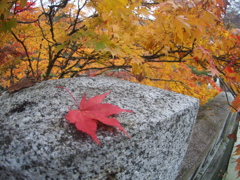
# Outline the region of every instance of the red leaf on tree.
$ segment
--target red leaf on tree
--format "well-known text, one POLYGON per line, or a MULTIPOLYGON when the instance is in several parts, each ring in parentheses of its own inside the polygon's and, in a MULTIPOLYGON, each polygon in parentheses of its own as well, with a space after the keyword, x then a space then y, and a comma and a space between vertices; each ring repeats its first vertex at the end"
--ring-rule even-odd
POLYGON ((34 9, 33 6, 35 6, 35 2, 26 2, 26 4, 22 5, 24 4, 16 3, 15 6, 12 10, 13 10, 15 14, 20 13, 27 10, 30 11, 34 9))
POLYGON ((120 124, 118 120, 114 118, 109 118, 110 115, 117 114, 121 112, 132 112, 134 111, 126 110, 112 104, 105 103, 101 103, 104 99, 110 92, 100 95, 95 96, 87 100, 86 98, 86 94, 84 94, 80 103, 79 105, 77 101, 76 100, 72 95, 69 90, 63 87, 56 87, 64 89, 70 93, 79 109, 75 110, 69 110, 67 116, 66 114, 66 118, 70 123, 74 123, 77 129, 91 136, 95 142, 97 142, 100 146, 100 143, 96 135, 97 126, 98 120, 102 123, 110 126, 114 126, 121 130, 128 136, 129 136, 127 132, 125 130, 120 124))
POLYGON ((224 69, 229 73, 234 73, 234 70, 230 67, 232 66, 228 66, 224 69))
POLYGON ((199 60, 199 58, 198 57, 194 57, 194 60, 198 62, 199 60))

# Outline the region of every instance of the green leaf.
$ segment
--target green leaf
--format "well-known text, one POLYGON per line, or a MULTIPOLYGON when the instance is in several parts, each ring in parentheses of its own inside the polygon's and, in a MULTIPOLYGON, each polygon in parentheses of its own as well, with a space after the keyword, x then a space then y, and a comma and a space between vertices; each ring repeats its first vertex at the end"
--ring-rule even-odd
POLYGON ((56 50, 55 48, 56 51, 61 51, 59 50, 64 49, 66 45, 64 44, 63 44, 56 46, 56 50))
POLYGON ((104 49, 106 46, 103 42, 96 42, 98 43, 94 44, 94 48, 96 51, 104 49))
POLYGON ((2 31, 6 33, 6 32, 12 30, 10 29, 14 27, 18 24, 17 23, 16 19, 12 18, 12 19, 8 21, 6 20, 5 20, 1 22, 0 23, 0 32, 2 32, 2 31))

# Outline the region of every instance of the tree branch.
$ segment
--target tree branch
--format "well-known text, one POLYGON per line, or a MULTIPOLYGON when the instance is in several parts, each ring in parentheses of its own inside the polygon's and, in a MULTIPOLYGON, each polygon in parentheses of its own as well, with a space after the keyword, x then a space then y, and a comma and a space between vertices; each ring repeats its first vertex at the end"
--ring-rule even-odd
POLYGON ((17 41, 18 42, 23 46, 26 56, 27 56, 28 64, 30 68, 32 75, 35 76, 34 70, 32 66, 31 59, 28 52, 26 45, 25 46, 24 41, 20 40, 17 36, 12 30, 11 33, 17 41))

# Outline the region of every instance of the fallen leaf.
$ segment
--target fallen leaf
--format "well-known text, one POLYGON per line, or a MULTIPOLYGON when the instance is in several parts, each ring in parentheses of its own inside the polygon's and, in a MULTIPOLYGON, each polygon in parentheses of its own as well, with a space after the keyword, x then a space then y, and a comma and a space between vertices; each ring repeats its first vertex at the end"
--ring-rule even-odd
POLYGON ((226 137, 229 137, 227 138, 231 140, 232 139, 233 139, 235 143, 237 141, 237 137, 236 133, 237 135, 237 130, 236 130, 231 134, 230 134, 226 137))
MULTIPOLYGON (((240 155, 240 144, 235 146, 236 148, 234 156, 235 155, 240 155)), ((240 163, 240 158, 239 161, 240 163)), ((240 168, 239 169, 240 171, 240 168)))
POLYGON ((8 88, 7 90, 9 93, 13 93, 18 91, 24 88, 30 87, 32 86, 37 82, 35 78, 33 77, 26 77, 22 79, 8 88))
POLYGON ((74 123, 77 129, 91 136, 95 142, 97 142, 100 146, 100 143, 96 135, 97 125, 98 121, 99 121, 104 124, 111 126, 115 126, 116 127, 122 131, 128 136, 129 136, 127 132, 125 130, 120 124, 118 120, 114 118, 109 118, 109 116, 123 112, 132 112, 134 111, 126 110, 112 104, 105 103, 101 103, 104 99, 110 92, 100 95, 95 96, 87 100, 86 98, 86 94, 84 92, 84 94, 81 101, 79 105, 75 98, 72 95, 66 88, 62 87, 58 87, 56 88, 61 88, 67 90, 73 98, 78 108, 77 110, 69 110, 66 116, 66 118, 70 123, 74 123))
POLYGON ((236 162, 237 162, 237 166, 235 167, 235 171, 239 171, 240 169, 240 159, 237 159, 236 162))

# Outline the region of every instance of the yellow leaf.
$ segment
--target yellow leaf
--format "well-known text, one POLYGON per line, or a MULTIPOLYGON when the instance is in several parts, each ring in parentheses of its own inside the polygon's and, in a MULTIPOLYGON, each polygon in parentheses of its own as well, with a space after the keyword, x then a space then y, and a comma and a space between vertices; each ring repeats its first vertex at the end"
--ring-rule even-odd
POLYGON ((132 73, 136 75, 141 73, 142 71, 141 67, 138 65, 140 64, 134 63, 132 65, 132 73))

